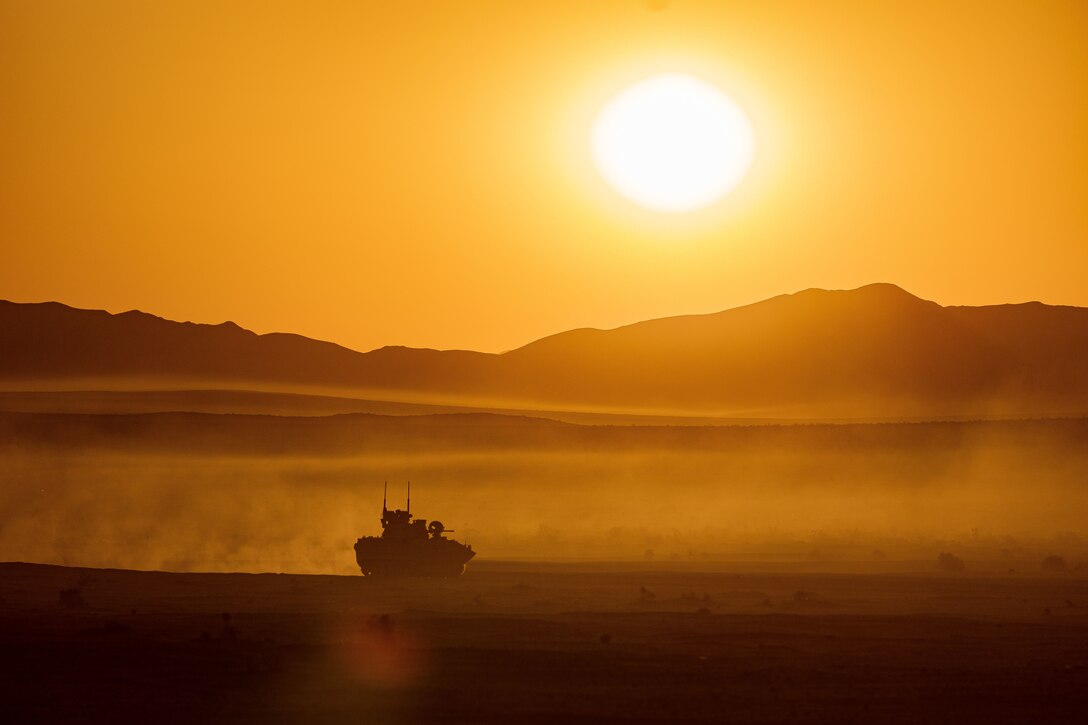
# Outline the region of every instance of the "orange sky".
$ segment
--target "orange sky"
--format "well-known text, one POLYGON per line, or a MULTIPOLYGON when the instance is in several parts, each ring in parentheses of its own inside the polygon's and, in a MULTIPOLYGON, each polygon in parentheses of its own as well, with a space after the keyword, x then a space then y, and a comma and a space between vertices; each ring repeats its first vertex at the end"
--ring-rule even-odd
POLYGON ((88 3, 0 0, 0 297, 20 301, 52 300, 114 311, 138 308, 175 319, 214 322, 230 319, 259 332, 285 329, 367 350, 385 344, 502 350, 572 326, 606 327, 669 314, 712 311, 811 286, 840 288, 887 280, 947 305, 1029 300, 1088 306, 1088 4, 1077 2, 887 3, 674 1, 656 12, 645 2, 207 2, 172 0, 88 3), (690 72, 717 83, 748 111, 757 135, 757 160, 746 182, 716 207, 676 218, 637 209, 611 192, 591 166, 586 136, 595 110, 624 85, 664 70, 690 72))

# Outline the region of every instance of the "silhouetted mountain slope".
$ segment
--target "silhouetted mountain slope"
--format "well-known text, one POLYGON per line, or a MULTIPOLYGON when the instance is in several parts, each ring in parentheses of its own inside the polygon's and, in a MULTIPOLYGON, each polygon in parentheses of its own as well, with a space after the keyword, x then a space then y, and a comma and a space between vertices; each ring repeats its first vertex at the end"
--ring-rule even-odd
POLYGON ((232 385, 354 389, 391 398, 671 412, 696 411, 741 415, 861 416, 997 414, 1045 415, 1088 411, 1088 309, 1030 304, 947 308, 918 298, 890 284, 876 284, 849 291, 808 290, 713 314, 656 319, 611 330, 580 329, 554 335, 501 355, 388 347, 365 354, 291 334, 256 335, 231 323, 211 326, 172 322, 136 311, 117 315, 59 305, 0 303, 0 382, 31 387, 38 382, 80 379, 232 385))
POLYGON ((117 379, 171 379, 184 381, 245 382, 313 386, 409 389, 419 380, 472 380, 490 355, 475 352, 420 350, 389 346, 364 355, 335 344, 286 333, 258 335, 231 322, 214 325, 175 322, 137 311, 112 315, 103 311, 75 309, 58 303, 22 304, 0 301, 0 380, 117 379))
POLYGON ((651 406, 712 407, 723 401, 742 410, 813 406, 856 411, 952 411, 998 412, 1008 404, 1022 411, 1045 410, 1075 399, 1080 407, 1088 397, 1088 310, 1037 304, 947 308, 917 298, 892 285, 877 284, 850 291, 809 290, 718 313, 647 321, 610 331, 578 330, 546 338, 511 353, 524 366, 525 378, 541 385, 540 391, 556 386, 579 398, 591 397, 609 405, 636 398, 651 406), (577 377, 564 383, 562 370, 577 371, 577 377))

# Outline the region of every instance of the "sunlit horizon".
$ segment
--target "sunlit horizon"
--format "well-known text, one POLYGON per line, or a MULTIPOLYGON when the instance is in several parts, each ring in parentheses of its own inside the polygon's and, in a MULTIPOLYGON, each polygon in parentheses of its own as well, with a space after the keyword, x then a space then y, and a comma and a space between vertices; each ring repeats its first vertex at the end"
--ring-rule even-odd
POLYGON ((724 5, 692 1, 651 8, 644 3, 440 6, 404 4, 361 7, 288 3, 260 11, 207 3, 87 4, 49 13, 49 3, 6 3, 0 30, 0 90, 9 101, 0 136, 0 229, 9 259, 0 271, 0 297, 110 310, 141 309, 173 320, 234 321, 258 332, 291 331, 365 350, 390 344, 500 351, 567 328, 615 326, 664 316, 716 311, 811 287, 846 289, 886 280, 941 304, 992 304, 1036 299, 1055 304, 1086 305, 1088 167, 1084 166, 1088 53, 1076 30, 1086 23, 1082 5, 961 4, 902 13, 891 7, 724 5), (588 141, 596 114, 622 89, 660 73, 687 73, 720 88, 748 115, 758 141, 755 161, 742 182, 713 205, 685 214, 656 214, 619 197, 594 167, 588 141))

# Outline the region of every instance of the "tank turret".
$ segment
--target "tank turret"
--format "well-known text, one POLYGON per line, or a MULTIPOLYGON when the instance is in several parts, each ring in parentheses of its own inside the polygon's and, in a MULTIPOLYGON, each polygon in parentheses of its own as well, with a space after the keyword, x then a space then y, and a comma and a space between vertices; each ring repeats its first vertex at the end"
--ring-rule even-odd
POLYGON ((453 530, 445 528, 441 522, 412 517, 410 513, 410 482, 406 510, 387 509, 387 499, 383 493, 382 530, 381 536, 367 536, 358 539, 355 545, 356 559, 363 576, 407 576, 456 577, 462 574, 468 561, 476 555, 470 546, 444 537, 453 530))

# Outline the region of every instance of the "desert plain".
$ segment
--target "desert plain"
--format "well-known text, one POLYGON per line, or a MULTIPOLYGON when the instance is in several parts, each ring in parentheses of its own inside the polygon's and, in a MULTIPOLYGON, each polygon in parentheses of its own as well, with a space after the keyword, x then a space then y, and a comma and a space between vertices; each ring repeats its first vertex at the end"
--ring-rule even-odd
POLYGON ((870 565, 865 572, 822 566, 556 564, 479 561, 460 580, 379 581, 356 576, 166 573, 17 564, 0 565, 0 699, 6 722, 639 722, 643 723, 824 722, 1076 722, 1088 703, 1088 579, 1081 573, 927 573, 928 562, 870 565))

